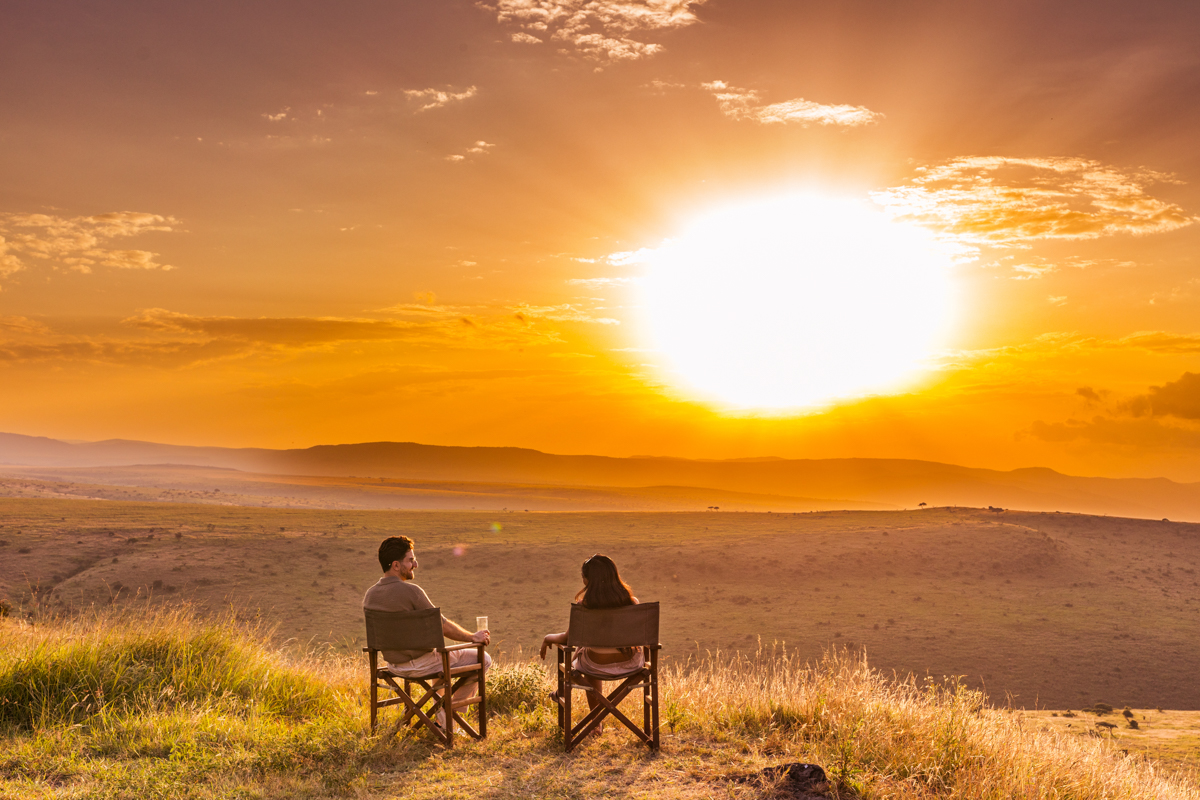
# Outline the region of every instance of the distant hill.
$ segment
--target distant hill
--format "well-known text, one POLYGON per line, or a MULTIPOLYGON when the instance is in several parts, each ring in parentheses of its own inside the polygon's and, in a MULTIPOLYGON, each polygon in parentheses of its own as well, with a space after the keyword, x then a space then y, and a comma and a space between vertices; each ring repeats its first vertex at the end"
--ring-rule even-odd
POLYGON ((933 506, 997 507, 1200 521, 1200 483, 1183 484, 1166 479, 1117 479, 1068 476, 1045 467, 1000 471, 904 459, 741 459, 718 461, 655 457, 624 458, 550 454, 530 449, 506 447, 454 447, 388 442, 317 446, 290 450, 178 446, 123 440, 77 443, 13 434, 0 434, 0 463, 49 467, 82 467, 169 464, 221 467, 268 474, 599 487, 691 487, 915 508, 920 502, 933 506))

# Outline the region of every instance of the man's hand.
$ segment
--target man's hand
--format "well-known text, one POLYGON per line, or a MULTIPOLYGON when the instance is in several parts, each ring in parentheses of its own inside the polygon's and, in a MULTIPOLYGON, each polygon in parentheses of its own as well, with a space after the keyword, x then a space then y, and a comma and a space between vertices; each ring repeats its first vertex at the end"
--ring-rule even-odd
POLYGON ((486 629, 477 632, 470 636, 470 641, 476 643, 481 643, 486 645, 490 645, 490 631, 486 629))

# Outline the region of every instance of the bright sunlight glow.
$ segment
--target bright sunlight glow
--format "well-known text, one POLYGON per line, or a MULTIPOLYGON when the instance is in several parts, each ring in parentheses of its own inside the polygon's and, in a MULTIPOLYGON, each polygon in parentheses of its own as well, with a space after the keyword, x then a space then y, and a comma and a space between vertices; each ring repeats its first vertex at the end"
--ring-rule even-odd
POLYGON ((925 229, 894 222, 868 203, 810 195, 789 195, 718 210, 698 218, 678 237, 649 253, 642 298, 643 321, 667 381, 691 396, 720 405, 746 409, 812 408, 837 400, 897 390, 918 376, 924 360, 945 343, 954 305, 949 256, 925 229))

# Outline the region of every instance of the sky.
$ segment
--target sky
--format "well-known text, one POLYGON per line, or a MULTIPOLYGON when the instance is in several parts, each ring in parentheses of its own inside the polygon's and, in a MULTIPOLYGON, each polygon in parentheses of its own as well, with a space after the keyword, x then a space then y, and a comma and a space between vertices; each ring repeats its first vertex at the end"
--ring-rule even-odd
POLYGON ((9 2, 0 12, 0 431, 75 440, 120 438, 202 445, 285 447, 380 440, 531 447, 551 452, 722 458, 908 457, 999 469, 1045 466, 1073 474, 1200 479, 1200 224, 1200 5, 1184 2, 876 2, 872 0, 500 0, 421 2, 9 2), (827 224, 822 209, 852 208, 937 248, 944 297, 852 215, 827 224), (802 389, 801 400, 756 406, 738 392, 762 378, 802 389), (805 358, 823 358, 858 380, 827 387, 805 358), (913 336, 902 371, 889 348, 913 336), (887 359, 900 378, 869 380, 887 359))

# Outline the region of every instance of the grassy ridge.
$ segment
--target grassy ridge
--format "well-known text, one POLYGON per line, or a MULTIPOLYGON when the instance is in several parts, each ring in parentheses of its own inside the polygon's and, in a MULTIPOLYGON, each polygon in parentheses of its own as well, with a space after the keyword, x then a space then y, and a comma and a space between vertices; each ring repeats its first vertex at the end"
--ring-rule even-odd
POLYGON ((249 713, 301 720, 337 709, 336 697, 315 673, 282 667, 246 628, 214 622, 199 624, 185 611, 177 609, 140 613, 135 610, 38 626, 15 624, 5 626, 0 667, 0 723, 28 729, 76 723, 102 713, 140 714, 211 704, 234 714, 249 713))
POLYGON ((442 751, 421 736, 370 736, 365 728, 363 664, 329 653, 295 656, 269 650, 256 630, 232 621, 204 622, 183 611, 139 609, 36 623, 0 619, 0 797, 208 798, 225 797, 584 797, 601 790, 618 797, 770 797, 772 787, 731 782, 729 778, 786 760, 821 762, 835 780, 833 794, 841 797, 1200 798, 1196 776, 1163 776, 1151 762, 1124 756, 1106 743, 1039 729, 1018 714, 985 708, 982 695, 958 684, 890 680, 847 651, 832 652, 818 665, 803 665, 783 651, 729 658, 718 654, 665 670, 663 697, 664 751, 653 757, 613 729, 568 758, 556 742, 554 716, 544 698, 549 683, 541 665, 514 663, 494 669, 489 680, 496 716, 488 742, 442 751))
POLYGON ((267 650, 251 627, 196 619, 186 609, 154 610, 143 608, 37 624, 0 620, 0 727, 6 739, 0 750, 0 797, 62 795, 141 797, 222 796, 248 778, 284 772, 331 787, 348 780, 346 770, 357 763, 365 746, 355 693, 317 660, 297 661, 267 650))

